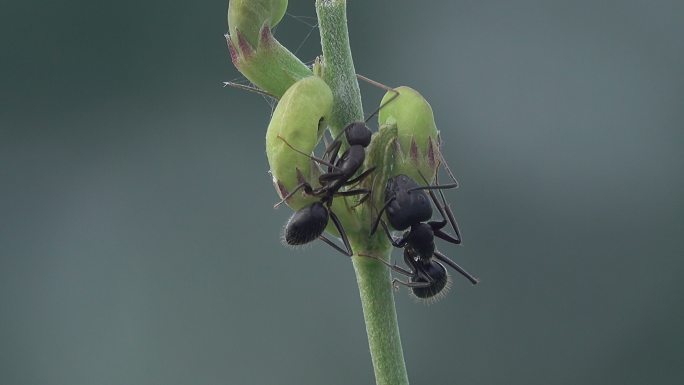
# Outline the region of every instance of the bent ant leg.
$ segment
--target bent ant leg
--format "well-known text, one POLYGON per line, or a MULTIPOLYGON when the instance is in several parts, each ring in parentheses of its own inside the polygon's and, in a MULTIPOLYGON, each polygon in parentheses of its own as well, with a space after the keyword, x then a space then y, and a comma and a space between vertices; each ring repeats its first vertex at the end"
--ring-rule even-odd
MULTIPOLYGON (((458 184, 458 182, 451 170, 442 153, 438 145, 437 148, 437 153, 439 157, 440 163, 448 175, 454 183, 458 184)), ((441 142, 441 138, 438 133, 438 141, 441 142)))
POLYGON ((311 155, 304 152, 296 148, 289 143, 286 139, 279 135, 277 137, 281 140, 289 147, 294 151, 298 153, 308 157, 312 160, 319 163, 329 167, 330 168, 340 171, 342 170, 338 167, 324 160, 311 155))
POLYGON ((378 226, 381 221, 381 218, 383 213, 392 201, 394 201, 396 197, 393 196, 393 197, 387 200, 379 212, 378 215, 375 220, 372 221, 371 231, 370 234, 373 235, 377 229, 378 226))
POLYGON ((475 277, 473 276, 464 269, 447 257, 447 256, 436 250, 435 249, 434 256, 441 261, 447 264, 462 275, 467 279, 474 285, 480 281, 475 277))
POLYGON ((341 237, 346 249, 346 253, 343 251, 341 251, 351 257, 353 255, 353 251, 351 247, 350 243, 339 219, 336 215, 332 210, 333 209, 328 208, 329 213, 332 220, 341 237))
POLYGON ((447 233, 439 229, 436 229, 435 226, 437 226, 441 225, 442 227, 446 224, 444 220, 444 223, 438 222, 429 222, 428 224, 433 227, 433 231, 434 235, 445 241, 458 245, 462 243, 461 239, 460 238, 460 234, 456 234, 458 235, 458 237, 454 237, 447 233))
POLYGON ((379 88, 383 89, 389 92, 393 92, 395 94, 391 98, 384 103, 379 106, 370 116, 364 120, 367 122, 375 115, 385 106, 392 101, 398 97, 400 93, 395 89, 376 81, 359 74, 356 74, 357 78, 379 88))
MULTIPOLYGON (((453 213, 449 204, 446 200, 442 191, 438 189, 442 202, 442 207, 437 202, 433 192, 429 191, 432 199, 439 211, 442 216, 443 220, 445 220, 448 218, 450 224, 455 233, 458 240, 458 244, 460 244, 462 239, 459 227, 457 222, 454 217, 453 213), (444 213, 446 213, 446 219, 444 214, 444 213)), ((437 176, 435 180, 438 184, 437 176)))
POLYGON ((337 245, 332 241, 323 235, 322 235, 318 237, 318 238, 332 247, 336 250, 345 255, 350 256, 349 251, 343 249, 337 245))
POLYGON ((380 221, 384 230, 386 235, 390 241, 391 244, 395 247, 400 248, 404 248, 408 242, 407 237, 407 235, 402 236, 404 237, 399 238, 395 238, 392 236, 390 231, 388 227, 384 221, 380 221))
MULTIPOLYGON (((434 234, 443 239, 456 244, 460 244, 462 239, 459 228, 449 204, 448 204, 442 191, 443 189, 450 188, 454 188, 458 186, 457 184, 439 185, 437 174, 435 177, 435 185, 430 185, 433 187, 439 187, 435 189, 439 191, 442 203, 441 205, 438 201, 432 188, 427 190, 435 206, 444 220, 437 222, 434 221, 429 223, 434 230, 439 230, 447 224, 447 219, 456 234, 455 238, 444 232, 440 231, 440 236, 436 233, 434 234)), ((425 183, 429 184, 423 174, 419 172, 425 183)))
POLYGON ((294 190, 289 193, 280 201, 274 205, 274 208, 277 208, 284 203, 298 191, 303 188, 304 188, 305 193, 312 195, 315 191, 312 188, 309 183, 305 182, 303 182, 296 186, 294 190))
POLYGON ((392 270, 398 273, 408 277, 412 277, 415 276, 415 272, 406 269, 399 266, 395 263, 390 263, 386 261, 380 257, 364 254, 359 254, 359 256, 363 256, 369 258, 375 259, 379 261, 385 265, 392 270))
POLYGON ((349 196, 364 195, 359 202, 353 205, 352 208, 353 208, 363 203, 368 197, 371 191, 367 189, 353 189, 355 190, 351 190, 340 192, 336 192, 332 195, 335 196, 342 196, 344 197, 349 196))
POLYGON ((326 150, 324 154, 324 158, 329 155, 329 159, 330 163, 334 164, 336 162, 339 151, 340 148, 342 143, 339 139, 339 135, 331 144, 326 144, 326 150))
POLYGON ((347 186, 353 185, 359 183, 374 171, 377 167, 373 166, 362 173, 358 176, 354 178, 347 181, 344 185, 347 186))

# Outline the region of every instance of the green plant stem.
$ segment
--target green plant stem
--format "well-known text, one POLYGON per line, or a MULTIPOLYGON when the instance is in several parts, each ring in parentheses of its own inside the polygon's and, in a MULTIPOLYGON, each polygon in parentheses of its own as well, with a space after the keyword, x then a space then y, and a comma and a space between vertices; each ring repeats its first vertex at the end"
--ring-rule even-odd
POLYGON ((323 54, 323 78, 330 87, 333 93, 333 116, 329 123, 335 135, 339 134, 346 125, 354 121, 363 121, 363 110, 359 87, 352 58, 348 35, 346 13, 346 0, 316 0, 316 7, 321 37, 321 43, 323 54))
MULTIPOLYGON (((402 385, 409 384, 405 365, 397 321, 390 270, 385 265, 370 257, 381 258, 389 262, 391 247, 380 231, 373 237, 367 236, 366 226, 361 226, 361 231, 348 234, 355 254, 353 262, 360 294, 371 356, 377 385, 402 385)), ((338 135, 346 125, 354 121, 363 121, 363 113, 360 92, 351 54, 346 19, 346 0, 317 0, 316 5, 323 53, 322 76, 333 92, 333 116, 329 123, 334 135, 338 135)))
POLYGON ((409 383, 404 360, 395 307, 390 271, 385 265, 368 257, 368 255, 388 260, 391 251, 389 247, 383 250, 364 250, 360 244, 352 244, 356 254, 353 258, 353 263, 357 279, 371 355, 377 385, 408 385, 409 383))

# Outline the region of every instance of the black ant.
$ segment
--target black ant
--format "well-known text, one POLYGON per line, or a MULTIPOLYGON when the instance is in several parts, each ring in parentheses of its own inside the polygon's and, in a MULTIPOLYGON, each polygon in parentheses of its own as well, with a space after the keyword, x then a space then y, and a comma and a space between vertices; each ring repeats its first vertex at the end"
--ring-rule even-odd
POLYGON ((438 295, 448 285, 448 276, 446 268, 441 262, 447 264, 465 277, 473 284, 477 284, 478 280, 435 248, 434 236, 456 245, 461 244, 461 236, 450 208, 447 203, 441 190, 458 187, 456 183, 452 184, 419 186, 412 178, 402 174, 391 178, 387 182, 385 192, 385 203, 372 225, 371 235, 377 230, 378 224, 382 224, 386 234, 393 246, 404 249, 404 261, 409 266, 408 270, 396 265, 391 265, 381 259, 380 260, 395 271, 408 277, 409 283, 394 278, 393 283, 408 286, 416 296, 423 299, 429 299, 438 295), (384 211, 392 228, 401 231, 408 229, 401 238, 394 238, 382 218, 384 211), (442 217, 442 221, 429 221, 432 217, 432 206, 426 190, 442 217), (456 233, 455 237, 442 230, 449 222, 456 233), (438 202, 433 190, 439 190, 443 205, 438 202))
POLYGON ((365 149, 370 144, 372 133, 366 124, 382 107, 396 98, 400 94, 393 89, 359 75, 360 79, 369 81, 395 93, 392 97, 383 104, 364 121, 350 123, 327 147, 322 159, 310 155, 293 147, 283 138, 278 136, 288 147, 318 163, 327 166, 327 171, 319 176, 318 180, 321 187, 315 189, 306 181, 299 184, 279 202, 274 207, 278 207, 302 188, 306 194, 321 198, 320 200, 302 208, 294 213, 287 222, 284 231, 284 241, 290 245, 300 245, 308 243, 318 238, 325 242, 340 252, 349 256, 353 255, 348 239, 339 219, 331 208, 335 196, 347 196, 364 195, 354 206, 360 205, 370 196, 370 189, 354 189, 340 192, 340 188, 357 185, 375 170, 375 166, 368 168, 356 177, 352 178, 362 166, 365 160, 365 149), (323 235, 329 219, 332 220, 342 239, 345 249, 338 246, 323 235), (343 133, 350 146, 338 157, 342 144, 341 137, 343 133))

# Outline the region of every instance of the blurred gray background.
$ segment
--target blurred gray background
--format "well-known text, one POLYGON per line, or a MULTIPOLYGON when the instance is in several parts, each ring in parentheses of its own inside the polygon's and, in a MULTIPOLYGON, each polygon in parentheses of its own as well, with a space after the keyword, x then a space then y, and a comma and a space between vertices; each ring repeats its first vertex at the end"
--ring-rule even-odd
MULTIPOLYGON (((221 81, 241 78, 230 62, 224 39, 226 1, 68 1, 5 1, 0 12, 1 59, 0 116, 0 383, 9 385, 106 384, 368 384, 374 382, 352 264, 323 244, 297 251, 282 247, 279 237, 289 209, 272 210, 276 197, 267 173, 263 139, 272 107, 259 96, 221 87, 221 81)), ((680 1, 351 1, 348 10, 356 71, 390 85, 409 85, 421 91, 432 104, 445 144, 446 156, 463 187, 448 193, 466 240, 462 247, 443 245, 441 249, 482 279, 476 288, 458 278, 448 297, 430 307, 413 301, 404 289, 396 294, 399 322, 412 384, 675 384, 684 380, 684 198, 684 3, 680 1)), ((285 16, 275 35, 307 62, 319 53, 318 35, 298 17, 285 16)), ((315 17, 313 1, 292 1, 288 12, 293 16, 315 17)), ((382 93, 362 84, 367 111, 376 106, 382 93)))

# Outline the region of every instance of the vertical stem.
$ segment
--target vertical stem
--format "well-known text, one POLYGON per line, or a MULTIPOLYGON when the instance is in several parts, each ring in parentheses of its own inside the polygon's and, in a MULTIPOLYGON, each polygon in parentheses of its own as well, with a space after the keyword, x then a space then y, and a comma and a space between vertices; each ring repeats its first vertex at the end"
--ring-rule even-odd
MULTIPOLYGON (((392 248, 386 248, 385 250, 372 252, 357 251, 353 259, 360 295, 373 366, 377 385, 408 385, 409 383, 404 360, 396 313, 390 271, 384 264, 367 257, 368 254, 388 260, 392 248)), ((354 250, 363 250, 353 243, 354 250)))
POLYGON ((347 28, 346 9, 346 0, 316 0, 316 6, 321 36, 321 43, 323 54, 323 78, 330 87, 333 93, 333 116, 330 125, 336 136, 346 125, 355 121, 363 121, 363 110, 358 82, 352 58, 347 28))
MULTIPOLYGON (((360 233, 348 234, 356 255, 352 258, 357 279, 376 382, 379 385, 408 385, 408 380, 398 328, 390 270, 377 260, 359 254, 374 256, 388 260, 391 248, 387 241, 379 237, 369 238, 364 231, 360 233)), ((329 123, 334 135, 338 135, 348 123, 364 120, 360 93, 350 49, 346 17, 346 0, 316 0, 316 5, 323 53, 322 76, 333 92, 333 116, 329 123)))

